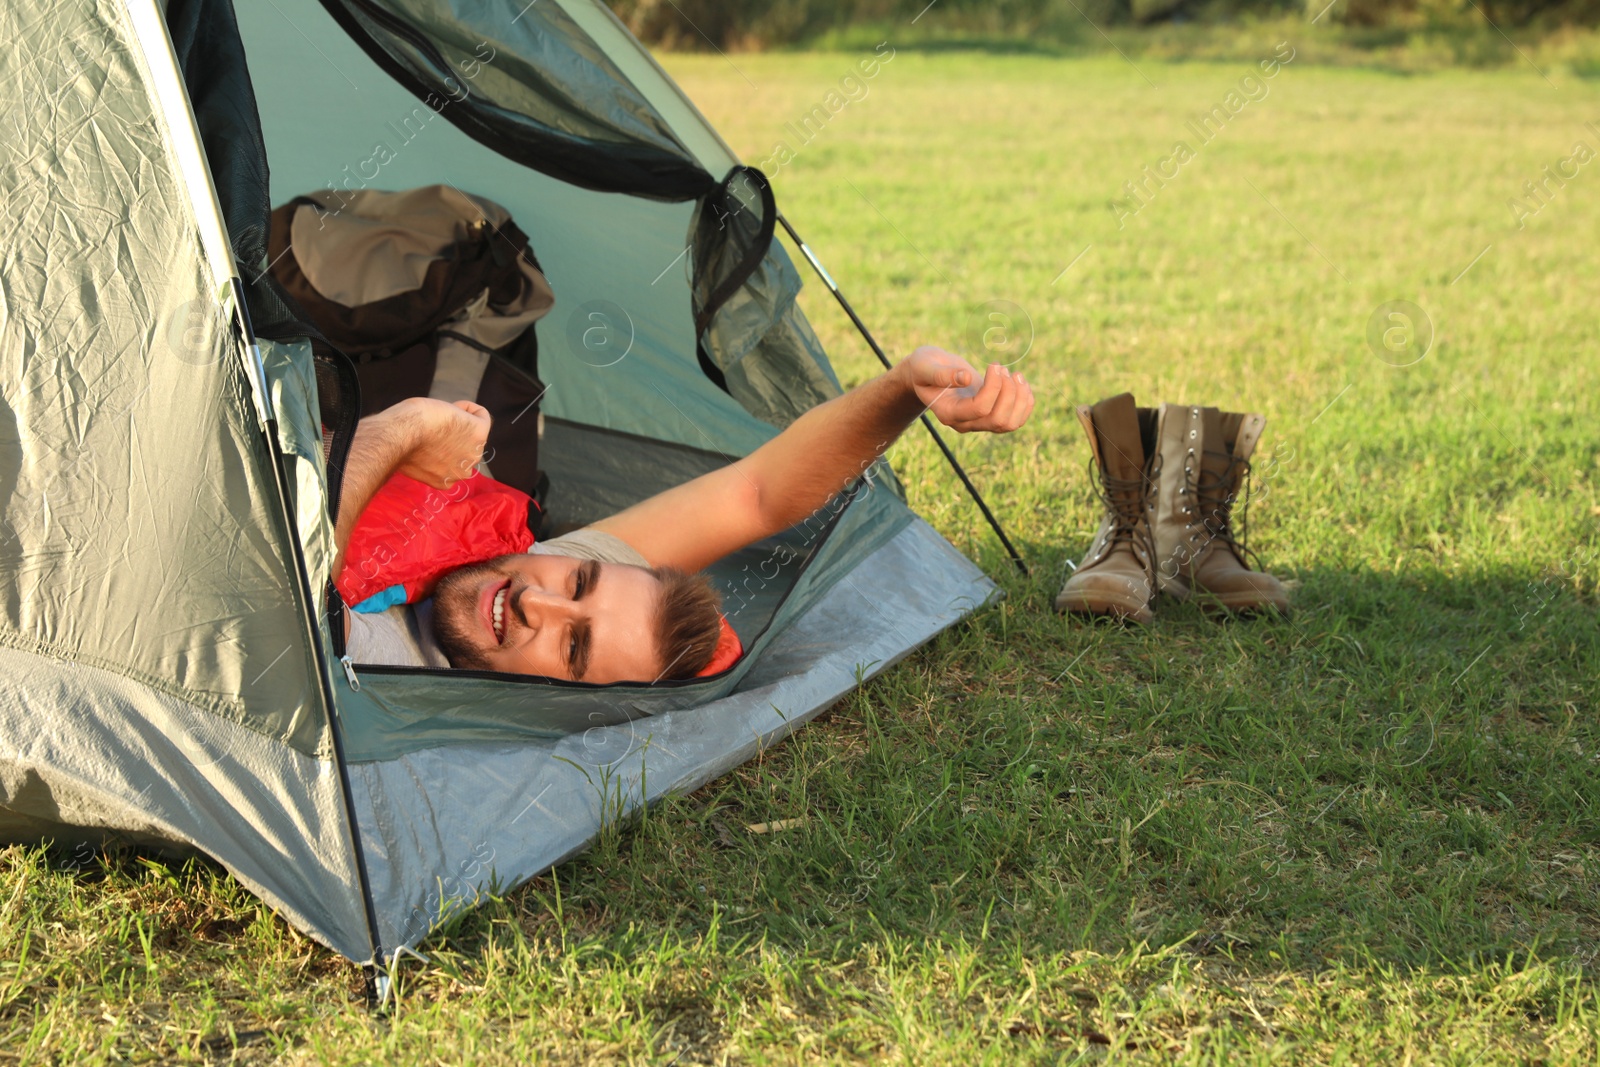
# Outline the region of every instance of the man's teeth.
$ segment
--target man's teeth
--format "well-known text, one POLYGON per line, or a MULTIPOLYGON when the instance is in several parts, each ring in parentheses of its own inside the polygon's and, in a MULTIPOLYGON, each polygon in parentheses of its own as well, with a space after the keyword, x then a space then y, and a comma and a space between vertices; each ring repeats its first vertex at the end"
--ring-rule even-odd
POLYGON ((504 637, 504 606, 507 589, 503 588, 494 596, 492 611, 494 631, 497 639, 503 641, 504 637))

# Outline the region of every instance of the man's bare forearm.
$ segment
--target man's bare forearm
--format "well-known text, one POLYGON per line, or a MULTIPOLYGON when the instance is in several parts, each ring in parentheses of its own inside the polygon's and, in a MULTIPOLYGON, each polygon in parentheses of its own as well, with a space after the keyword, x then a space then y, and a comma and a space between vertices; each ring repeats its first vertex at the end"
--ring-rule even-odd
POLYGON ((336 580, 342 572, 347 548, 359 517, 378 490, 402 465, 415 444, 415 427, 397 407, 360 420, 349 450, 340 484, 340 498, 335 534, 336 553, 332 573, 336 580))
POLYGON ((816 511, 868 469, 925 409, 900 367, 804 413, 780 435, 737 463, 756 486, 765 526, 773 530, 785 529, 816 511))
POLYGON ((924 410, 958 432, 1011 432, 1025 421, 1033 406, 1032 393, 1020 377, 994 365, 981 377, 963 358, 933 347, 919 348, 889 372, 811 410, 748 457, 659 494, 595 525, 632 545, 655 565, 697 570, 738 549, 795 524, 817 511, 867 469, 924 410))

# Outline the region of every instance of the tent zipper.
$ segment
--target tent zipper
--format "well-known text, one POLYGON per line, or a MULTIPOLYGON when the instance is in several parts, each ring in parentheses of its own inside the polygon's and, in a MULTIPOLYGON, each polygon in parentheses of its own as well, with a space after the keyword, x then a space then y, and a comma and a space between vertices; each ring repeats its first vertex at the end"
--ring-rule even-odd
POLYGON ((352 691, 359 691, 361 686, 354 668, 352 657, 347 653, 339 657, 348 685, 352 691))

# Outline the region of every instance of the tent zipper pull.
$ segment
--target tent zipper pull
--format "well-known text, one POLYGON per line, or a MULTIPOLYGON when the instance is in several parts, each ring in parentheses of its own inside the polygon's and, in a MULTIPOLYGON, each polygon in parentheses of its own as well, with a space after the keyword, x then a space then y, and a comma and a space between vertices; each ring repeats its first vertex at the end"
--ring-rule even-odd
POLYGON ((343 668, 346 679, 349 686, 353 691, 359 691, 361 687, 353 666, 351 655, 347 654, 340 658, 340 662, 343 668))

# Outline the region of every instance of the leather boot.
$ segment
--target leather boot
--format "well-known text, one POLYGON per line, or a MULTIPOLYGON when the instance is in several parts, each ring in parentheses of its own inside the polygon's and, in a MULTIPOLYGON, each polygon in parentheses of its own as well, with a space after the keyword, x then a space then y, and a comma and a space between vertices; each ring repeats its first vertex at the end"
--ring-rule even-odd
POLYGON ((1206 606, 1241 613, 1289 610, 1287 590, 1275 576, 1250 568, 1245 559, 1248 552, 1236 535, 1232 509, 1239 501, 1250 465, 1249 461, 1265 426, 1264 415, 1222 412, 1216 408, 1163 404, 1157 415, 1158 466, 1153 531, 1156 547, 1156 575, 1160 591, 1180 601, 1198 593, 1206 606))
POLYGON ((1154 445, 1155 411, 1137 408, 1131 394, 1123 393, 1091 406, 1081 406, 1076 410, 1090 441, 1093 457, 1092 473, 1107 511, 1089 551, 1053 602, 1058 611, 1114 616, 1144 623, 1153 617, 1151 606, 1155 596, 1154 547, 1147 511, 1150 506, 1152 485, 1149 476, 1149 445, 1154 445))

